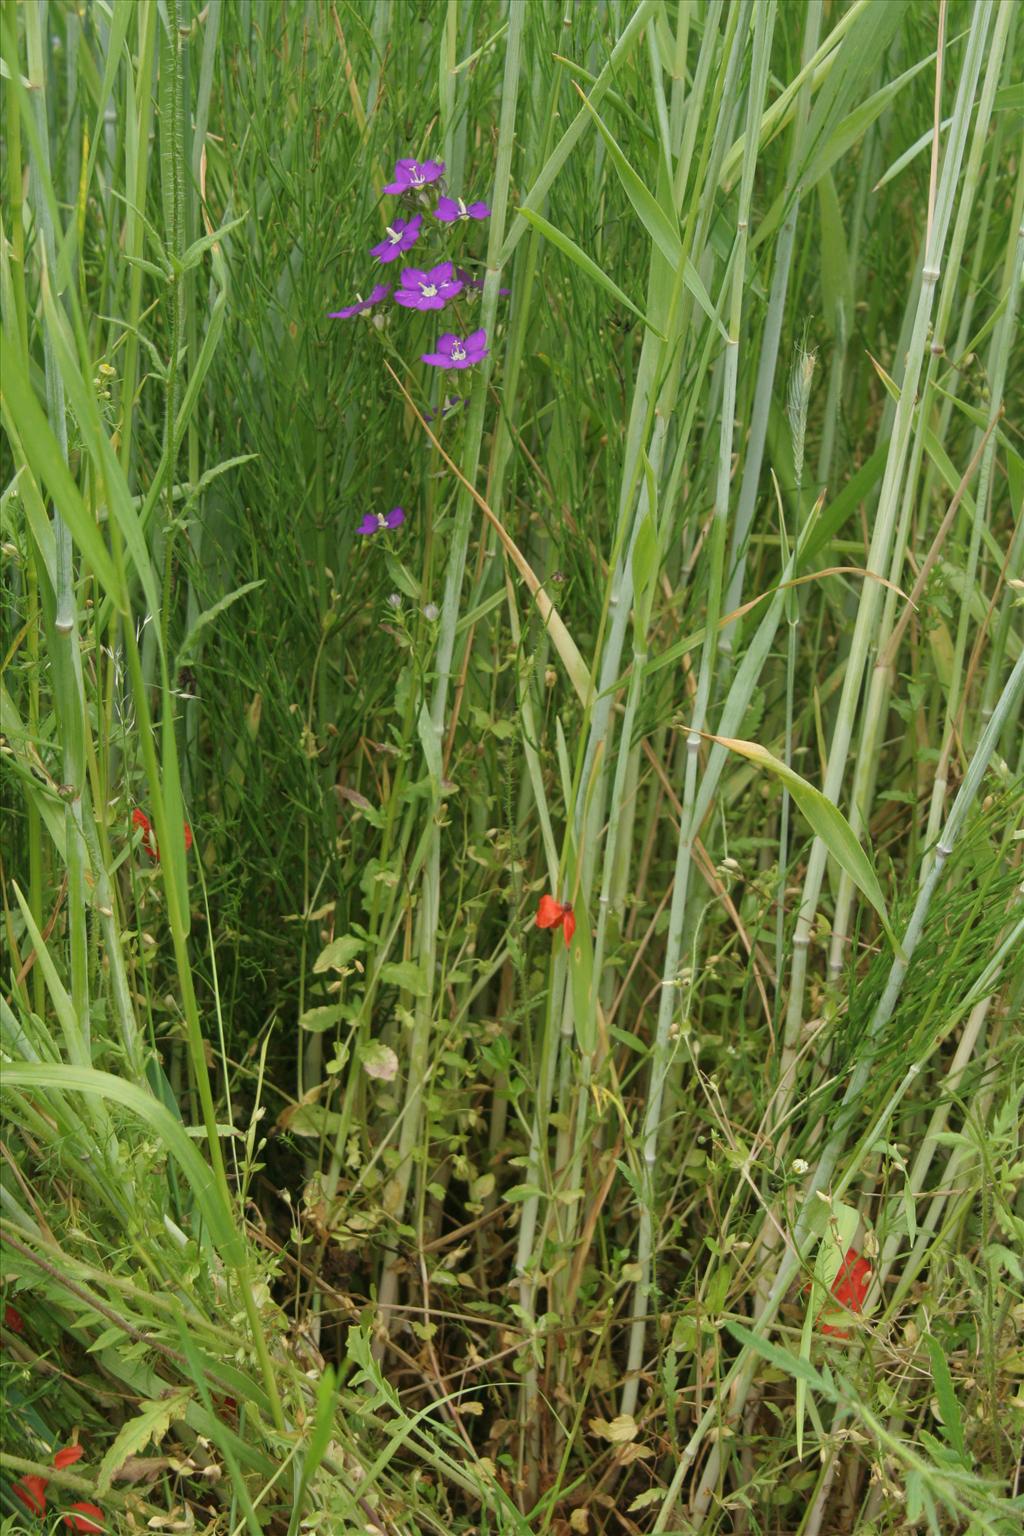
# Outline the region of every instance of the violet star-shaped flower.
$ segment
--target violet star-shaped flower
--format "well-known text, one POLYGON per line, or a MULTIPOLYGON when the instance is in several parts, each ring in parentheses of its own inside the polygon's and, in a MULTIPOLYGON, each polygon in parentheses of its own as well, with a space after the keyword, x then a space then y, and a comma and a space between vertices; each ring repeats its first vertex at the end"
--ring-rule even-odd
POLYGON ((376 284, 364 301, 357 296, 357 301, 339 311, 329 313, 329 318, 348 318, 365 312, 384 300, 390 294, 391 290, 389 286, 384 284, 376 284))
POLYGON ((399 158, 396 163, 394 180, 383 187, 385 193, 398 195, 417 190, 427 184, 436 181, 444 172, 445 167, 443 162, 429 161, 421 163, 412 158, 399 158))
POLYGON ((439 199, 433 216, 441 222, 450 223, 468 219, 483 220, 490 216, 491 209, 483 201, 475 201, 467 204, 461 199, 456 199, 443 195, 439 199))
POLYGON ((361 535, 373 535, 377 533, 398 527, 405 521, 405 511, 400 507, 395 507, 385 514, 381 513, 367 513, 355 531, 361 535))
POLYGON ((480 362, 488 355, 485 330, 480 329, 462 339, 450 333, 446 333, 439 337, 436 351, 421 355, 421 360, 432 366, 448 369, 466 369, 480 362))
POLYGON ((426 271, 417 269, 407 269, 402 272, 401 285, 394 293, 395 302, 402 306, 419 310, 439 310, 462 290, 463 282, 453 278, 453 263, 448 261, 426 271))
POLYGON ((418 238, 422 221, 422 215, 416 213, 407 220, 398 217, 387 228, 386 238, 377 245, 371 248, 371 253, 383 263, 389 263, 410 248, 418 238))

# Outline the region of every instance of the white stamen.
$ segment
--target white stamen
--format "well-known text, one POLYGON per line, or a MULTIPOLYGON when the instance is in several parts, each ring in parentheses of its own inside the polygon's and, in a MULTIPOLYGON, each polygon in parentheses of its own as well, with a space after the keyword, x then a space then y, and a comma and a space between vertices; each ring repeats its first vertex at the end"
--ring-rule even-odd
POLYGON ((382 531, 387 529, 388 525, 386 517, 383 513, 376 514, 378 526, 378 529, 382 531))
POLYGON ((387 226, 387 236, 390 243, 397 244, 401 239, 401 233, 390 226, 387 226))
POLYGON ((457 199, 459 211, 459 218, 468 218, 468 211, 466 205, 462 199, 457 199))
POLYGON ((465 359, 467 355, 465 350, 459 342, 455 342, 452 347, 451 352, 452 361, 461 361, 465 359))
POLYGON ((421 292, 423 297, 430 298, 437 296, 438 290, 436 286, 432 284, 421 284, 421 292))

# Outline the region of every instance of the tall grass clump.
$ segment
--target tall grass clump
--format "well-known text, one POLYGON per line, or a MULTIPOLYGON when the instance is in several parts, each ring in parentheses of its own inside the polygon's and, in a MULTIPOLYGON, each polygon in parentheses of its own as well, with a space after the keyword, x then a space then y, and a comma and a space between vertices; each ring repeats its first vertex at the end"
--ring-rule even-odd
POLYGON ((471 1536, 899 1536, 1011 1536, 1023 1518, 1022 1268, 1024 515, 1020 322, 1024 235, 1020 15, 1005 0, 445 0, 0 1, 2 105, 3 985, 0 994, 3 1528, 471 1536))

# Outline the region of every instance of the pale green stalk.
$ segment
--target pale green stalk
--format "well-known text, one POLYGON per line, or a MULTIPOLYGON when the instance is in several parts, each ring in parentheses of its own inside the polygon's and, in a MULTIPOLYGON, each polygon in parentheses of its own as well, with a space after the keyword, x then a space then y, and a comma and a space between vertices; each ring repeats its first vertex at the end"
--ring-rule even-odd
MULTIPOLYGON (((649 1086, 642 1131, 645 1194, 640 1206, 637 1257, 640 1275, 635 1287, 625 1380, 619 1411, 632 1414, 636 1406, 646 1330, 646 1316, 652 1290, 655 1177, 663 1097, 670 1056, 670 1029, 676 1010, 676 989, 693 842, 700 826, 694 819, 699 751, 712 689, 721 607, 742 318, 749 214, 757 154, 756 126, 763 112, 776 8, 772 2, 754 9, 751 78, 747 99, 746 130, 749 151, 744 155, 735 241, 731 257, 730 300, 716 488, 710 544, 710 566, 706 610, 706 631, 687 747, 686 774, 669 928, 649 1086)), ((729 104, 744 52, 751 8, 745 6, 732 13, 738 23, 729 48, 725 100, 729 104)))
MULTIPOLYGON (((75 1065, 90 1064, 90 1011, 87 858, 82 832, 83 798, 88 794, 85 766, 85 700, 81 669, 72 539, 58 506, 54 507, 53 520, 56 554, 52 651, 63 762, 62 771, 65 790, 66 861, 68 874, 68 928, 72 1000, 80 1028, 84 1058, 75 1065)), ((28 67, 37 134, 36 152, 42 159, 33 158, 32 169, 34 213, 41 238, 43 283, 51 281, 56 269, 56 240, 48 192, 52 182, 49 160, 49 138, 46 117, 46 70, 43 42, 45 10, 31 5, 24 12, 28 67)), ((48 330, 43 330, 47 413, 65 464, 69 461, 64 391, 48 330)))
MULTIPOLYGON (((993 430, 986 445, 980 469, 963 583, 952 667, 952 681, 948 690, 941 748, 933 787, 925 840, 928 847, 934 840, 948 789, 950 763, 958 735, 963 734, 960 719, 964 681, 964 664, 971 609, 970 598, 973 591, 983 528, 986 524, 997 438, 993 430)), ((988 426, 994 427, 1002 413, 1002 398, 1011 347, 1016 339, 1015 320, 1020 291, 1020 274, 1024 265, 1024 230, 1017 235, 1006 307, 993 340, 993 366, 988 426)), ((999 16, 1009 18, 1011 8, 1003 7, 999 16)))
MULTIPOLYGON (((787 296, 800 204, 799 175, 803 165, 805 129, 810 108, 811 85, 807 77, 797 97, 784 194, 789 210, 776 240, 771 291, 759 348, 757 375, 743 473, 730 544, 728 569, 729 573, 723 603, 724 613, 731 613, 741 605, 749 537, 759 490, 767 428, 787 296)), ((802 62, 804 68, 816 52, 822 17, 822 0, 811 0, 806 9, 802 62)), ((726 673, 742 628, 738 620, 724 628, 719 644, 726 673)), ((798 485, 796 496, 799 506, 800 492, 798 485)))
MULTIPOLYGON (((913 328, 866 568, 874 575, 885 575, 890 561, 914 419, 914 404, 927 350, 932 307, 959 177, 977 81, 983 58, 991 9, 986 0, 971 12, 971 28, 937 197, 934 222, 923 258, 922 279, 913 328)), ((844 674, 843 687, 831 742, 823 791, 827 799, 837 804, 843 783, 869 648, 875 637, 882 586, 870 578, 863 584, 844 674)), ((825 841, 816 836, 811 847, 794 938, 781 1076, 785 1091, 776 1123, 785 1117, 785 1104, 793 1089, 790 1069, 801 1030, 808 955, 827 858, 825 841)))
MULTIPOLYGON (((924 432, 932 418, 932 403, 949 320, 962 269, 962 252, 974 219, 975 197, 984 154, 989 147, 988 131, 1013 10, 1002 6, 998 11, 950 248, 918 411, 918 423, 889 575, 892 586, 884 593, 882 618, 879 626, 876 662, 871 674, 851 792, 850 823, 858 836, 868 821, 894 676, 895 658, 889 654, 889 642, 894 630, 903 562, 916 498, 919 468, 925 453, 924 432)), ((995 427, 1002 410, 1006 373, 1015 331, 1020 265, 1024 255, 1024 234, 1008 247, 1002 291, 1006 306, 993 335, 989 361, 991 397, 987 427, 990 432, 980 466, 973 537, 980 539, 978 520, 984 514, 996 444, 995 427)), ((845 870, 840 876, 829 956, 829 976, 837 982, 843 970, 855 890, 845 870)), ((947 729, 955 714, 956 682, 947 695, 947 729)), ((954 658, 954 679, 962 676, 963 646, 954 658)), ((949 756, 941 756, 935 784, 945 777, 949 756)), ((930 504, 930 473, 925 479, 922 506, 930 504)), ((1024 169, 1020 167, 1017 182, 1018 205, 1024 188, 1024 169)), ((946 400, 940 420, 947 420, 953 402, 946 400)), ((961 629, 969 607, 965 595, 961 610, 961 629)), ((945 442, 945 433, 940 426, 937 440, 945 442)), ((921 876, 927 871, 926 853, 921 876)), ((982 439, 975 434, 975 450, 982 439)), ((969 288, 965 305, 973 298, 969 288)))

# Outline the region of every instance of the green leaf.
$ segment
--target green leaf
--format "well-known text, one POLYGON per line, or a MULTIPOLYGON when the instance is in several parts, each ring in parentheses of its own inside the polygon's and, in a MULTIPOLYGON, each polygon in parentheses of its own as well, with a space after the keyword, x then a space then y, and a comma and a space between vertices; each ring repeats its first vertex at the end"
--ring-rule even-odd
POLYGON ((365 947, 365 941, 353 935, 343 935, 336 938, 322 950, 314 963, 313 969, 315 974, 322 974, 330 970, 341 970, 348 966, 349 962, 361 953, 365 947))
POLYGON ((59 445, 16 354, 17 349, 11 337, 4 332, 1 346, 3 411, 18 437, 30 474, 46 487, 74 541, 118 611, 128 613, 127 599, 97 524, 86 508, 76 485, 64 461, 59 445))
POLYGON ((417 997, 424 997, 428 995, 427 981, 422 967, 412 962, 391 962, 382 966, 380 974, 381 983, 395 986, 417 997))
POLYGON ((931 1361, 933 1381, 943 1427, 947 1441, 960 1457, 966 1461, 966 1451, 962 1418, 959 1404, 945 1352, 937 1340, 929 1334, 926 1341, 931 1361))
POLYGON ((312 1033, 321 1033, 329 1029, 338 1023, 344 1015, 343 1005, 339 1004, 312 1007, 304 1011, 299 1019, 300 1027, 312 1033))
POLYGON ((854 1243, 861 1220, 859 1212, 853 1207, 842 1202, 836 1201, 828 1208, 826 1225, 817 1253, 814 1269, 815 1290, 812 1294, 812 1304, 820 1305, 823 1298, 827 1298, 840 1271, 847 1252, 854 1243))
POLYGON ((584 107, 590 112, 609 151, 610 157, 625 191, 653 243, 673 270, 683 264, 683 282, 706 315, 718 329, 723 339, 728 342, 729 336, 699 275, 689 258, 684 259, 677 221, 662 205, 639 176, 588 99, 583 96, 584 107))
POLYGON ((138 1415, 124 1424, 105 1454, 98 1470, 96 1491, 101 1495, 109 1491, 115 1474, 130 1457, 139 1453, 151 1442, 159 1444, 173 1421, 182 1419, 192 1396, 191 1389, 180 1389, 170 1395, 159 1400, 143 1403, 138 1415))
POLYGON ((404 564, 391 553, 385 551, 385 563, 390 579, 398 590, 413 601, 418 602, 422 601, 422 589, 421 585, 404 564))
POLYGON ((634 588, 637 599, 643 596, 656 571, 658 562, 658 540, 652 519, 648 514, 643 520, 637 532, 632 554, 632 568, 634 588))
POLYGON ((224 238, 225 235, 242 224, 249 216, 245 213, 231 220, 213 232, 197 239, 186 250, 181 260, 180 269, 183 273, 188 271, 199 264, 203 255, 224 238))
POLYGON ((902 951, 890 925, 884 896, 872 864, 842 812, 817 789, 758 743, 713 735, 711 739, 773 774, 783 782, 815 833, 825 844, 829 852, 877 912, 893 950, 899 955, 902 951))
POLYGON ((839 1393, 834 1385, 806 1361, 725 1317, 723 1321, 725 1327, 741 1346, 754 1352, 795 1379, 804 1381, 820 1395, 833 1402, 839 1400, 839 1393))
POLYGON ((826 173, 817 184, 817 189, 821 235, 821 280, 823 304, 823 320, 831 336, 836 337, 841 332, 844 342, 850 339, 853 322, 853 290, 843 218, 831 173, 826 173))
POLYGON ((644 314, 596 263, 569 237, 533 210, 524 206, 520 210, 522 217, 542 234, 558 249, 572 260, 591 280, 604 289, 639 318, 650 331, 661 339, 665 339, 644 314))
POLYGON ((248 582, 222 597, 199 615, 186 634, 177 656, 178 669, 194 655, 194 648, 198 638, 206 627, 216 619, 219 615, 243 596, 265 584, 265 578, 248 582))

